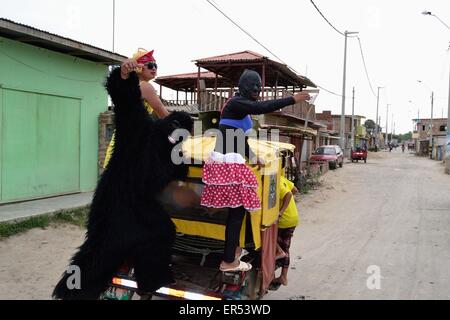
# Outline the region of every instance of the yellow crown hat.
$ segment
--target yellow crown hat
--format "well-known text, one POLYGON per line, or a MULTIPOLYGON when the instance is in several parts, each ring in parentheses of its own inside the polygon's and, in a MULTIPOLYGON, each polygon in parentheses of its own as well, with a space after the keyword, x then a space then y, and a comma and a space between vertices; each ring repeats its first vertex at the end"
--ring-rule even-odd
MULTIPOLYGON (((150 51, 147 51, 147 50, 143 48, 139 48, 133 55, 131 58, 139 63, 145 63, 149 61, 155 61, 153 54, 154 50, 150 51)), ((142 72, 142 68, 136 68, 135 72, 140 73, 142 72)))

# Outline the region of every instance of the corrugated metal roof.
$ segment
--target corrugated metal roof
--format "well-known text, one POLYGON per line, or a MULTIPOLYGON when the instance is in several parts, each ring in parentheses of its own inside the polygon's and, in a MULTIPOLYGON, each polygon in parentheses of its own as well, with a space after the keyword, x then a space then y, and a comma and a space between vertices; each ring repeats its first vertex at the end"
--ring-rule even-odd
POLYGON ((274 86, 277 81, 277 74, 281 75, 277 82, 281 86, 294 85, 302 86, 317 87, 309 78, 296 74, 290 67, 285 64, 272 60, 267 57, 255 52, 248 50, 244 51, 205 58, 193 60, 197 66, 222 75, 236 82, 239 78, 240 75, 245 68, 258 68, 260 67, 251 64, 261 65, 266 65, 266 85, 274 86))
POLYGON ((23 24, 6 19, 0 17, 0 36, 3 37, 35 46, 66 54, 72 56, 108 65, 121 63, 126 57, 97 47, 77 41, 48 32, 23 24))
MULTIPOLYGON (((185 90, 192 91, 196 89, 197 83, 198 72, 194 72, 192 73, 188 73, 158 77, 155 81, 158 84, 170 88, 174 90, 185 90)), ((230 85, 230 80, 223 77, 218 74, 216 83, 216 74, 212 72, 206 71, 208 72, 200 72, 200 80, 204 81, 207 88, 221 87, 230 85)))
POLYGON ((202 62, 200 63, 209 62, 217 62, 238 61, 261 61, 268 58, 257 53, 247 50, 244 51, 235 53, 227 54, 216 56, 205 58, 194 60, 192 61, 197 62, 202 62))
MULTIPOLYGON (((197 71, 192 73, 188 73, 173 75, 163 76, 159 76, 158 78, 159 80, 174 79, 197 79, 198 75, 197 71)), ((200 75, 200 79, 215 79, 216 75, 215 73, 207 71, 208 72, 201 72, 200 75)), ((222 76, 218 75, 217 78, 222 78, 222 76)))

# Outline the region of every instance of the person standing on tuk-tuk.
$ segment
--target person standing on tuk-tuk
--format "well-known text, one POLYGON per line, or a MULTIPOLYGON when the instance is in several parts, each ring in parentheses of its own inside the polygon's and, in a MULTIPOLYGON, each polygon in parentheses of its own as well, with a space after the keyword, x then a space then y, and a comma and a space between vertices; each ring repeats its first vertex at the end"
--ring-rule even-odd
POLYGON ((300 92, 291 97, 261 102, 257 101, 260 95, 262 83, 261 78, 257 72, 250 70, 245 70, 241 76, 238 84, 239 92, 227 101, 222 108, 219 129, 222 135, 220 139, 217 139, 215 150, 205 164, 203 168, 203 175, 202 180, 205 186, 201 196, 201 205, 216 208, 229 208, 225 234, 225 246, 223 259, 220 265, 220 271, 247 271, 251 269, 252 265, 239 260, 242 256, 246 254, 245 250, 239 247, 239 235, 246 212, 259 210, 261 206, 256 190, 258 186, 256 176, 246 164, 246 157, 251 162, 260 164, 261 160, 252 153, 248 144, 246 134, 254 127, 250 115, 254 115, 270 113, 280 109, 309 99, 309 93, 300 92))

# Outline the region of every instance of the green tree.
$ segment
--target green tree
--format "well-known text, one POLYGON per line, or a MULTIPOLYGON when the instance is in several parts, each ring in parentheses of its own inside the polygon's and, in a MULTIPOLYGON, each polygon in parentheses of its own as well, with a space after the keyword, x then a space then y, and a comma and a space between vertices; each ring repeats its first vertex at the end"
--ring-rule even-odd
POLYGON ((376 124, 373 120, 369 119, 364 122, 364 126, 366 129, 367 133, 369 133, 371 135, 375 132, 376 124))

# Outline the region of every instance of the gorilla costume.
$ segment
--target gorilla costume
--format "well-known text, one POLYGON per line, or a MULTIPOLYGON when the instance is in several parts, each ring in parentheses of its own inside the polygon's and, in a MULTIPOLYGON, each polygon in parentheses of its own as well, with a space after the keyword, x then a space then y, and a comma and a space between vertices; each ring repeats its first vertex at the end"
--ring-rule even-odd
POLYGON ((138 292, 152 292, 174 281, 170 268, 172 246, 175 238, 175 226, 156 198, 172 180, 184 180, 187 175, 187 166, 173 164, 171 157, 174 141, 168 138, 174 129, 181 128, 191 131, 193 122, 187 113, 175 112, 164 119, 156 120, 151 119, 142 102, 138 78, 135 72, 131 73, 128 79, 124 80, 120 75, 120 68, 116 68, 109 74, 105 86, 115 106, 115 147, 112 157, 97 186, 90 210, 85 241, 72 258, 70 265, 79 266, 81 273, 81 289, 71 289, 67 288, 67 281, 72 274, 64 273, 53 291, 53 297, 59 299, 97 299, 106 290, 113 275, 126 261, 132 261, 138 286, 138 292))

